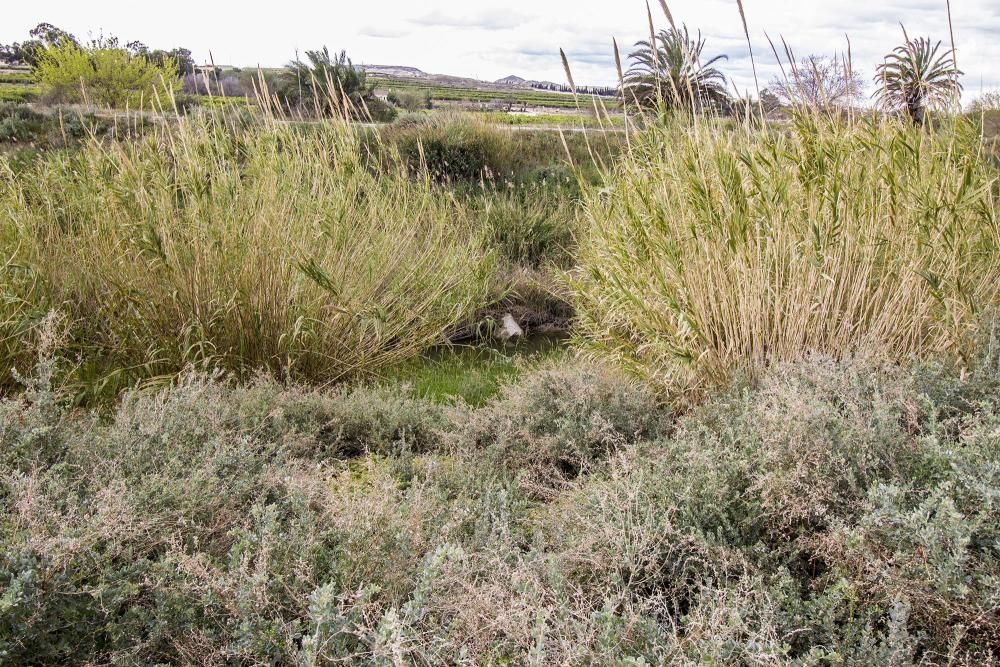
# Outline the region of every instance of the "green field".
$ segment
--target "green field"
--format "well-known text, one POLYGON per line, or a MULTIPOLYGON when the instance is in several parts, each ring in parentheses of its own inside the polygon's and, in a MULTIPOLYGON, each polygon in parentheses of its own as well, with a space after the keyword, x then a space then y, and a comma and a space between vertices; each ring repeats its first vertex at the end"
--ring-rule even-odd
POLYGON ((42 92, 41 87, 34 83, 29 72, 25 71, 6 71, 0 73, 0 101, 17 102, 26 102, 34 100, 42 92))
POLYGON ((569 113, 545 113, 531 114, 487 111, 473 112, 479 118, 488 123, 504 126, 521 127, 550 127, 595 129, 604 128, 624 128, 625 118, 621 113, 607 116, 602 115, 600 119, 585 109, 581 112, 569 113))
POLYGON ((40 88, 33 86, 0 86, 0 101, 17 102, 30 102, 34 100, 40 92, 40 88))
POLYGON ((0 84, 29 84, 33 82, 33 79, 29 71, 4 71, 0 73, 0 84))
MULTIPOLYGON (((414 91, 422 94, 427 91, 433 100, 456 101, 485 104, 495 102, 532 107, 546 107, 556 109, 573 109, 581 106, 586 110, 591 109, 593 104, 589 96, 582 96, 578 99, 569 93, 527 90, 523 91, 477 89, 428 84, 408 79, 371 76, 379 91, 414 91)), ((611 98, 601 98, 601 102, 609 109, 619 108, 620 104, 618 100, 611 98)))

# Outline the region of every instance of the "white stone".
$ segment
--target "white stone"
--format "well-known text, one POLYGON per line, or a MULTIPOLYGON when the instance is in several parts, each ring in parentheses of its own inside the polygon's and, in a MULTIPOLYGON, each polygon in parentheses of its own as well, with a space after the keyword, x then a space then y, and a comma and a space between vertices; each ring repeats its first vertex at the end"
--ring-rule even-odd
POLYGON ((507 340, 518 337, 523 336, 524 332, 522 328, 518 324, 510 313, 503 315, 501 329, 498 333, 498 337, 503 340, 507 340))

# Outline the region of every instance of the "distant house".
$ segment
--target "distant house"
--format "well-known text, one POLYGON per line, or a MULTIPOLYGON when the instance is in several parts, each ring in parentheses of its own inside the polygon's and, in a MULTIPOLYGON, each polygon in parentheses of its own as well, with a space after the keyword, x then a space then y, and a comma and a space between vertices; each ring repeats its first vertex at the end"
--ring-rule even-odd
POLYGON ((228 70, 236 69, 236 67, 231 65, 224 65, 208 63, 195 66, 195 73, 200 73, 216 71, 220 72, 228 70))

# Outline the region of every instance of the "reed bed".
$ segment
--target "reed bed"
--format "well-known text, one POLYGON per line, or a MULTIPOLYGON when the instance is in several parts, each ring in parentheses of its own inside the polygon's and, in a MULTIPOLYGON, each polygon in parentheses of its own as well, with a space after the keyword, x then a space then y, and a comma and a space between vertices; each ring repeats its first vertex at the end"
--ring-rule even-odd
POLYGON ((586 231, 580 239, 579 269, 572 280, 577 311, 577 340, 593 354, 613 359, 681 397, 773 363, 821 353, 835 358, 858 357, 897 361, 935 356, 963 360, 970 354, 981 322, 997 307, 1000 290, 1000 231, 997 171, 985 155, 976 125, 956 119, 930 132, 890 119, 831 120, 816 114, 801 114, 789 127, 752 129, 710 120, 676 120, 633 137, 633 151, 606 175, 605 185, 586 194, 586 231))
POLYGON ((264 368, 279 376, 322 382, 369 373, 422 350, 480 307, 489 285, 491 257, 461 219, 464 210, 424 179, 409 178, 396 155, 386 151, 376 169, 362 153, 358 131, 337 118, 304 128, 273 117, 182 116, 127 142, 91 140, 74 154, 53 154, 16 178, 0 161, 0 215, 5 219, 2 234, 2 362, 9 366, 31 352, 41 322, 58 312, 60 356, 75 361, 80 375, 106 383, 172 376, 191 363, 242 373, 264 368))

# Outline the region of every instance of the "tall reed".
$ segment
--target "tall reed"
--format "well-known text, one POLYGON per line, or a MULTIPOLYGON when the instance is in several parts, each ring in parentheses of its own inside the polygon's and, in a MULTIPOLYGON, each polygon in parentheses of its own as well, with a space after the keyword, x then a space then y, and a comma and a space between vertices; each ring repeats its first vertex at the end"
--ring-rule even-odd
POLYGON ((674 391, 693 391, 770 363, 820 353, 836 357, 858 356, 897 360, 940 354, 960 358, 970 353, 980 319, 997 307, 1000 294, 1000 215, 996 169, 984 157, 975 127, 959 120, 932 133, 890 120, 871 119, 850 123, 803 114, 788 129, 767 128, 748 133, 713 121, 696 125, 680 120, 633 138, 633 150, 607 178, 604 187, 588 192, 586 206, 587 230, 580 242, 580 269, 574 280, 579 340, 594 353, 613 358, 674 391))
POLYGON ((48 310, 63 312, 67 324, 65 357, 75 358, 89 375, 106 379, 169 376, 192 362, 237 371, 265 368, 279 375, 325 382, 372 370, 426 347, 480 306, 488 288, 490 257, 460 222, 463 212, 452 199, 435 191, 427 180, 411 179, 392 153, 376 169, 363 158, 357 131, 338 119, 304 127, 269 117, 239 120, 202 117, 180 117, 135 141, 104 143, 92 139, 79 153, 52 155, 29 172, 0 178, 0 212, 5 217, 2 248, 7 267, 2 276, 4 361, 15 359, 30 341, 32 328, 48 310))

